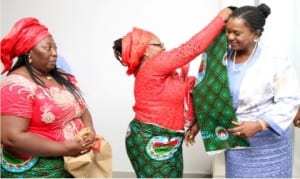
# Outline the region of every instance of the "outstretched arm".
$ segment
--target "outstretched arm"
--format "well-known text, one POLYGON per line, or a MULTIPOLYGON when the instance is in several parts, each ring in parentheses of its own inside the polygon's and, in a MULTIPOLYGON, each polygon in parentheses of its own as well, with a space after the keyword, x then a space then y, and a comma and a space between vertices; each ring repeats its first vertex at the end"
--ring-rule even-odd
POLYGON ((182 67, 190 62, 207 49, 214 39, 216 38, 226 25, 225 22, 232 11, 230 8, 225 8, 219 12, 217 16, 205 27, 197 33, 187 41, 178 47, 160 54, 160 55, 153 59, 151 59, 151 63, 148 63, 148 67, 144 68, 151 73, 155 73, 157 75, 161 75, 168 74, 178 68, 182 67))

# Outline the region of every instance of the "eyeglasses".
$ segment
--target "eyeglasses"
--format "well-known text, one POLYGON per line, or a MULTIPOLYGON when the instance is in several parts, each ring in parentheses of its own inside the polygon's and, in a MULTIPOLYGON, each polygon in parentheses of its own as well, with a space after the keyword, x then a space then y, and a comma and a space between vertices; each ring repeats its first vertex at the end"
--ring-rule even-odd
POLYGON ((163 50, 165 47, 164 43, 159 41, 159 42, 151 43, 148 45, 158 46, 156 47, 161 47, 163 50))

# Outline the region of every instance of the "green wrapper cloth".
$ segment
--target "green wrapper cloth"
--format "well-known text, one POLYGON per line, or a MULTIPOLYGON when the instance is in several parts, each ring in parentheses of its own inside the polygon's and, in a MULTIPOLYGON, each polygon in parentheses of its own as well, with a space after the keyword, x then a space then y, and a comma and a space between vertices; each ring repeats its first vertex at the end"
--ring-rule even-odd
POLYGON ((213 42, 202 56, 201 65, 199 69, 199 76, 203 76, 203 79, 200 78, 192 93, 196 118, 201 131, 202 138, 205 146, 205 151, 209 154, 213 154, 221 152, 227 149, 249 147, 249 143, 245 138, 234 136, 228 133, 226 129, 234 127, 231 121, 237 121, 237 118, 233 108, 232 99, 230 94, 226 63, 224 58, 227 50, 227 40, 224 30, 213 42))

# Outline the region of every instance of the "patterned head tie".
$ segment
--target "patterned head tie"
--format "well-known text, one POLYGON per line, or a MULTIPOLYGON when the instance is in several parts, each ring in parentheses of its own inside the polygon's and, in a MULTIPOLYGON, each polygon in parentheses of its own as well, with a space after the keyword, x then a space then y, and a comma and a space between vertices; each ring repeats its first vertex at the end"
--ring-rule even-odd
POLYGON ((127 73, 128 75, 135 74, 136 74, 138 67, 140 63, 140 60, 143 56, 153 35, 151 32, 138 28, 134 27, 132 31, 126 34, 122 39, 122 63, 128 67, 127 73))
POLYGON ((36 19, 31 17, 26 17, 28 18, 23 18, 17 21, 10 31, 9 32, 1 41, 1 62, 3 63, 4 67, 2 74, 10 70, 13 62, 13 59, 16 57, 26 53, 31 49, 39 42, 43 39, 51 35, 48 31, 47 27, 39 23, 40 22, 36 19))

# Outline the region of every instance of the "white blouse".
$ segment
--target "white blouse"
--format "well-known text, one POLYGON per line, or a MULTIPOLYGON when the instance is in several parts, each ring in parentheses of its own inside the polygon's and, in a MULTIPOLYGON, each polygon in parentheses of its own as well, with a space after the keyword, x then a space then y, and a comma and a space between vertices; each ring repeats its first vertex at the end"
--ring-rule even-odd
POLYGON ((236 112, 239 121, 255 121, 259 119, 265 120, 269 125, 277 134, 282 135, 292 122, 300 105, 300 88, 295 69, 289 59, 276 54, 276 50, 272 52, 268 50, 258 47, 257 51, 249 63, 245 65, 245 68, 241 68, 241 72, 235 72, 231 70, 232 62, 228 62, 228 71, 232 96, 236 98, 236 112))

